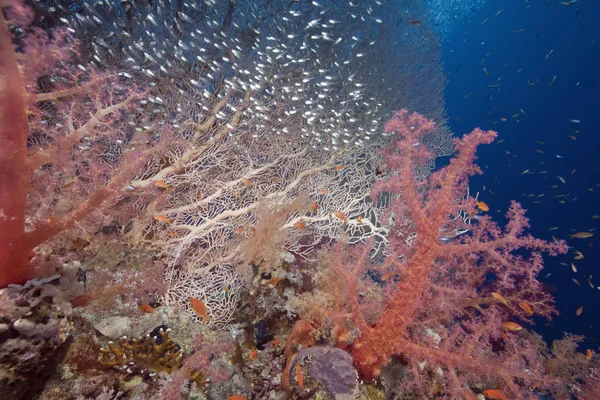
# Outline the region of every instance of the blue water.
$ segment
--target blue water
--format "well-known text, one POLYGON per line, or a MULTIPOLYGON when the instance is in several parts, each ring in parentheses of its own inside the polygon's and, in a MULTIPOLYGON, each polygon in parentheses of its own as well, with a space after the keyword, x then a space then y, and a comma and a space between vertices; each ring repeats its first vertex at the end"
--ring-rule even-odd
MULTIPOLYGON (((598 74, 600 70, 600 1, 583 0, 565 7, 558 1, 492 1, 473 11, 469 18, 458 22, 443 44, 444 59, 448 82, 446 98, 451 127, 455 133, 465 133, 476 127, 496 130, 505 142, 480 148, 479 163, 485 174, 472 180, 471 191, 480 191, 480 198, 488 204, 494 217, 501 220, 511 199, 519 200, 528 211, 532 227, 530 232, 537 237, 567 239, 574 232, 594 230, 600 226, 600 219, 592 219, 592 215, 600 215, 600 134, 600 102, 598 74), (567 180, 564 185, 557 176, 567 180), (521 174, 528 169, 533 173, 521 174), (548 231, 553 226, 559 230, 548 231)), ((537 321, 537 329, 548 340, 559 339, 564 331, 586 335, 583 348, 598 349, 597 331, 600 321, 600 264, 600 230, 591 239, 569 239, 568 244, 573 247, 567 255, 554 258, 547 257, 542 276, 551 273, 544 281, 554 293, 560 313, 547 327, 544 320, 537 321), (584 260, 573 260, 573 249, 584 253, 584 260), (584 305, 583 315, 577 317, 574 310, 584 305), (578 272, 574 273, 569 265, 575 262, 578 272), (590 287, 586 278, 590 276, 595 288, 590 287), (572 282, 573 277, 582 285, 572 282)))

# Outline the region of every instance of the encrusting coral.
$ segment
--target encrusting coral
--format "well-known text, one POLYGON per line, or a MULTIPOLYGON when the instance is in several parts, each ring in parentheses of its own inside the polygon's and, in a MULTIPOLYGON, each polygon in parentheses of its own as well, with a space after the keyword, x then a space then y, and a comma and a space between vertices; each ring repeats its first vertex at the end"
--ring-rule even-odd
POLYGON ((181 367, 183 356, 183 351, 178 344, 173 341, 169 336, 170 329, 164 330, 161 328, 159 332, 159 336, 152 337, 149 335, 135 339, 129 339, 125 336, 120 339, 119 343, 109 342, 107 346, 100 349, 100 355, 99 362, 104 368, 117 367, 126 368, 127 372, 131 374, 135 372, 144 373, 148 371, 171 373, 181 367))

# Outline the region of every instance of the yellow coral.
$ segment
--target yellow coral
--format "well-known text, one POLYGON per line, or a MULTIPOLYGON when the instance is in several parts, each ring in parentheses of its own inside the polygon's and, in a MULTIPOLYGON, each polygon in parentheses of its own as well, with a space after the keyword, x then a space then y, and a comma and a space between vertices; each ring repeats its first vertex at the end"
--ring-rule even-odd
POLYGON ((131 340, 126 337, 122 337, 117 344, 113 342, 109 342, 106 348, 101 348, 99 362, 104 367, 119 367, 128 366, 128 372, 132 372, 134 368, 143 370, 146 369, 156 372, 162 372, 171 373, 182 366, 183 353, 178 344, 168 337, 169 329, 165 330, 161 329, 159 332, 160 336, 160 344, 156 337, 151 338, 150 335, 131 340))

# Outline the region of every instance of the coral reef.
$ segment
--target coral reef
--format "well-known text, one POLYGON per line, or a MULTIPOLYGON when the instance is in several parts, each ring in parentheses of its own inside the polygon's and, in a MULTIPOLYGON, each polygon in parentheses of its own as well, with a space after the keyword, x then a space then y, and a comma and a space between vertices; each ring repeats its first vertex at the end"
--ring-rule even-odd
POLYGON ((53 373, 62 356, 75 329, 71 319, 72 307, 69 300, 83 290, 83 285, 75 280, 75 268, 64 268, 64 275, 55 275, 48 278, 30 280, 24 285, 13 285, 0 291, 0 397, 8 399, 30 398, 42 388, 49 375, 53 373))
POLYGON ((104 367, 121 367, 131 374, 137 372, 144 374, 148 371, 171 373, 181 367, 183 356, 183 351, 178 344, 169 338, 169 329, 165 330, 161 328, 159 331, 159 336, 152 337, 149 335, 135 339, 121 338, 118 343, 109 342, 106 348, 100 348, 100 354, 99 363, 104 367))

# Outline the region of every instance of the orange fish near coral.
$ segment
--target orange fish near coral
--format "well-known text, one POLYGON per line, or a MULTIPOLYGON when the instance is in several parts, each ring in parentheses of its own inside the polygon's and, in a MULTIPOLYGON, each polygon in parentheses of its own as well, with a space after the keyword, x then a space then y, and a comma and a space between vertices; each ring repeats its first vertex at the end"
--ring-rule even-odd
POLYGON ((206 305, 200 300, 196 298, 190 298, 189 300, 193 311, 200 317, 201 317, 203 322, 205 323, 209 320, 208 311, 206 305))
POLYGON ((169 187, 164 181, 160 180, 154 182, 155 186, 156 186, 163 189, 167 189, 169 187))
POLYGON ((476 206, 479 210, 483 212, 487 212, 489 211, 489 207, 485 202, 481 201, 476 201, 476 206))
POLYGON ((486 390, 482 393, 486 398, 496 400, 508 400, 508 399, 500 390, 494 389, 488 389, 490 390, 486 390))
POLYGON ((587 349, 586 352, 586 358, 587 360, 591 360, 591 359, 593 355, 592 351, 589 349, 587 349))
POLYGON ((166 223, 171 223, 172 220, 169 218, 163 215, 158 215, 154 217, 155 220, 166 223))
POLYGON ((143 311, 145 313, 151 313, 155 310, 154 309, 151 305, 147 304, 143 304, 145 305, 139 306, 139 310, 143 311))
POLYGON ((344 221, 345 223, 347 219, 345 215, 340 211, 336 211, 334 214, 336 217, 344 221))
POLYGON ((299 221, 298 221, 293 224, 293 225, 296 229, 300 230, 304 230, 306 227, 306 226, 303 222, 299 221))
POLYGON ((231 396, 226 400, 247 400, 249 399, 245 396, 241 395, 233 395, 235 396, 231 396))
POLYGON ((511 331, 518 331, 522 330, 522 326, 521 326, 518 324, 513 322, 507 321, 508 322, 503 322, 501 325, 504 330, 511 331))
POLYGON ((316 212, 318 208, 318 204, 317 202, 313 202, 311 206, 311 208, 312 212, 316 212))
POLYGON ((507 300, 500 294, 496 292, 492 292, 491 295, 493 298, 505 304, 508 304, 507 300))
POLYGON ((533 315, 533 311, 531 307, 528 303, 524 302, 520 302, 519 305, 520 308, 531 316, 533 315))
POLYGON ((576 311, 576 315, 579 316, 582 314, 584 307, 583 306, 579 307, 576 311))

